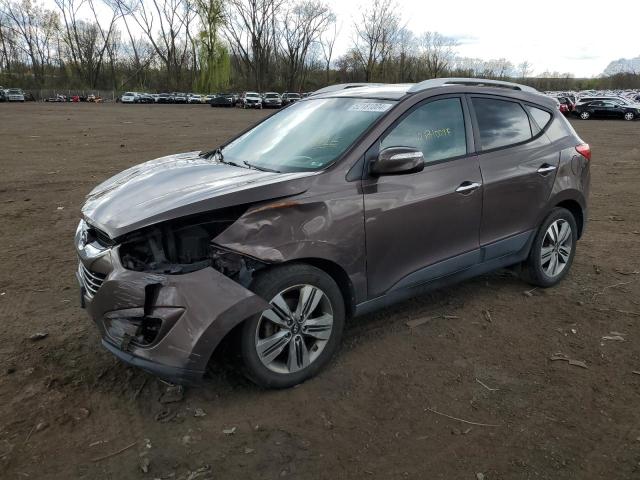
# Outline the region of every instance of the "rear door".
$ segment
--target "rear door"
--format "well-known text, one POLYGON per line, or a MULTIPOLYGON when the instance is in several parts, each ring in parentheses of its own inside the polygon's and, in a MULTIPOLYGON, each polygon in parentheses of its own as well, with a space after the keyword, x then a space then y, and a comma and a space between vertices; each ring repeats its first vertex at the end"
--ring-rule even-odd
MULTIPOLYGON (((543 131, 553 117, 552 112, 508 98, 494 96, 472 95, 470 101, 474 115, 474 131, 483 181, 483 212, 480 233, 480 245, 486 245, 537 229, 536 223, 541 209, 545 207, 553 186, 560 156, 543 131)), ((516 248, 519 243, 515 241, 516 248)))
POLYGON ((374 159, 380 149, 397 146, 412 147, 421 150, 425 158, 424 171, 410 174, 364 178, 363 183, 367 260, 368 297, 376 297, 390 290, 417 285, 467 267, 478 261, 479 245, 479 232, 482 204, 482 180, 478 160, 473 153, 473 141, 468 110, 462 96, 433 97, 413 107, 389 128, 367 155, 374 159))

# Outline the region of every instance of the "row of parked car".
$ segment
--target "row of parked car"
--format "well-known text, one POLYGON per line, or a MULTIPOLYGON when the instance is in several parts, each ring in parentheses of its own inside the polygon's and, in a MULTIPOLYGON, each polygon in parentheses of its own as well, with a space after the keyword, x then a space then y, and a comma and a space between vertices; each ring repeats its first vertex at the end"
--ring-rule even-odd
POLYGON ((305 93, 301 94, 292 92, 285 92, 281 94, 276 92, 266 92, 262 93, 249 91, 242 93, 219 93, 204 95, 193 93, 182 93, 178 92, 153 94, 149 93, 131 92, 126 92, 116 100, 123 103, 131 103, 150 104, 154 103, 163 104, 209 104, 213 107, 220 107, 265 108, 279 108, 299 100, 309 95, 309 93, 305 93))
POLYGON ((602 91, 589 90, 578 92, 544 92, 556 100, 559 110, 566 115, 572 115, 584 120, 595 118, 621 118, 630 121, 635 120, 640 118, 640 90, 602 91))

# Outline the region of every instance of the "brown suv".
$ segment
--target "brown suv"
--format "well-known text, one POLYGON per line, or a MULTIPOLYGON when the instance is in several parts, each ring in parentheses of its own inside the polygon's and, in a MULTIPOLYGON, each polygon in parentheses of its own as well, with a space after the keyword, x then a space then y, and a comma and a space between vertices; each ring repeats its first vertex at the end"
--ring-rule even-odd
POLYGON ((213 351, 232 332, 248 376, 261 386, 286 387, 304 381, 324 367, 337 350, 345 320, 438 287, 502 267, 519 265, 527 281, 542 287, 555 286, 568 272, 587 218, 590 151, 549 99, 526 86, 502 82, 439 78, 412 85, 341 85, 328 87, 276 113, 212 152, 172 155, 135 166, 102 183, 88 195, 76 235, 82 302, 102 333, 102 344, 119 358, 173 382, 192 383, 202 377, 213 351))

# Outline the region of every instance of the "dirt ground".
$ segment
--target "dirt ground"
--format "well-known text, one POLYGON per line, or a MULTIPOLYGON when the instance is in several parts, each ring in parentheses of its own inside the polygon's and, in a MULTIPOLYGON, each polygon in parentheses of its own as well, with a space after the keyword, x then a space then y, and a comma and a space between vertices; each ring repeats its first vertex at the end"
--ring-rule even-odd
POLYGON ((579 134, 593 146, 591 207, 587 232, 579 244, 572 271, 562 284, 550 290, 534 290, 507 271, 496 272, 350 322, 338 358, 318 377, 291 390, 263 391, 242 378, 227 357, 216 360, 210 380, 201 388, 187 390, 180 402, 160 403, 166 386, 144 373, 120 364, 100 346, 96 330, 79 305, 72 240, 84 195, 98 182, 133 164, 166 154, 213 147, 267 112, 211 109, 206 106, 143 106, 72 104, 0 104, 0 478, 173 479, 369 478, 472 479, 528 479, 639 479, 640 471, 640 123, 619 121, 573 122, 579 134), (585 363, 587 368, 550 358, 559 353, 585 363), (484 425, 466 423, 440 415, 434 411, 484 425), (406 322, 420 319, 426 322, 411 329, 406 322), (29 338, 40 331, 49 335, 38 341, 29 338), (624 340, 602 340, 607 334, 624 340))

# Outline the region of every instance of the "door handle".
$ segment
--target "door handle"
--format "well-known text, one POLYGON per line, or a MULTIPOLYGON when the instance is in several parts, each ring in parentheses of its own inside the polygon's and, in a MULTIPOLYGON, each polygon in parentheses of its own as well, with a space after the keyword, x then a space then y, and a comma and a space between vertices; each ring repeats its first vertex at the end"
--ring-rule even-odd
POLYGON ((470 193, 475 190, 479 188, 481 185, 480 183, 465 181, 455 190, 458 193, 465 194, 470 193))
POLYGON ((539 173, 544 175, 554 170, 556 170, 556 167, 548 164, 544 164, 536 171, 539 173))

